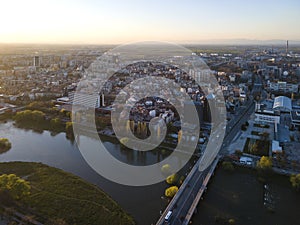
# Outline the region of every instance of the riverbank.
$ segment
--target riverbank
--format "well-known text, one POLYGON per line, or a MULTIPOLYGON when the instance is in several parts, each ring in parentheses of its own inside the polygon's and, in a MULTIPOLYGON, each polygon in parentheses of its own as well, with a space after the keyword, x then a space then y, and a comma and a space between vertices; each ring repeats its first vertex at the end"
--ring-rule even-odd
POLYGON ((36 220, 45 223, 57 219, 63 220, 69 224, 76 224, 81 225, 92 224, 99 225, 114 224, 125 225, 134 224, 133 218, 124 212, 121 207, 99 188, 86 182, 80 178, 64 171, 40 163, 26 162, 10 162, 6 163, 0 163, 0 174, 9 174, 13 173, 30 182, 31 188, 31 194, 16 204, 16 211, 21 210, 23 214, 33 215, 36 220))

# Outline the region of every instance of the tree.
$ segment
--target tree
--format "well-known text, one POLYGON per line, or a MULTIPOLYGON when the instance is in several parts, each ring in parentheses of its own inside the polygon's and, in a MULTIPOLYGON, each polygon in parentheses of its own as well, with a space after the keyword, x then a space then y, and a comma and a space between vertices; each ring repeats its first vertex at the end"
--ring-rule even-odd
POLYGON ((67 111, 65 109, 61 109, 59 113, 60 115, 64 117, 65 116, 66 116, 67 111))
POLYGON ((247 130, 247 126, 244 124, 241 125, 241 130, 246 131, 247 130))
POLYGON ((240 157, 244 154, 243 153, 242 151, 237 149, 235 152, 235 154, 239 157, 240 157))
POLYGON ((178 143, 180 143, 182 138, 182 131, 181 129, 178 133, 178 143))
POLYGON ((297 191, 300 190, 300 174, 294 175, 296 174, 292 175, 291 174, 290 181, 291 182, 293 189, 294 187, 297 191))
POLYGON ((31 188, 30 183, 19 177, 18 177, 14 174, 4 174, 0 176, 0 190, 7 190, 11 195, 14 199, 21 199, 21 198, 29 195, 30 194, 30 190, 31 188))
POLYGON ((173 186, 168 188, 165 190, 165 196, 168 197, 172 198, 178 191, 178 187, 177 186, 173 186))
POLYGON ((11 144, 7 138, 0 138, 0 153, 3 153, 7 151, 11 148, 11 144))
POLYGON ((268 170, 266 169, 271 169, 272 167, 272 159, 266 156, 262 156, 258 162, 257 161, 257 166, 259 169, 268 170))
POLYGON ((131 128, 131 121, 129 120, 127 120, 126 125, 126 130, 129 134, 129 132, 131 128))
POLYGON ((140 135, 141 131, 141 124, 139 120, 137 123, 136 134, 139 135, 140 135))
POLYGON ((121 144, 127 146, 125 145, 129 142, 129 138, 125 137, 124 137, 120 139, 120 142, 121 144))
POLYGON ((73 127, 73 122, 66 122, 65 130, 66 128, 66 134, 67 138, 73 139, 74 138, 73 127))
POLYGON ((171 166, 168 164, 166 164, 162 166, 161 171, 165 174, 170 174, 171 172, 171 166))
POLYGON ((53 118, 52 120, 51 118, 50 124, 51 128, 56 130, 57 128, 58 130, 61 126, 63 128, 62 124, 59 118, 53 118))
POLYGON ((224 170, 232 172, 234 169, 234 167, 232 163, 227 161, 224 161, 222 164, 222 166, 224 170))
POLYGON ((17 123, 34 123, 36 124, 41 122, 44 121, 45 117, 45 113, 42 112, 37 110, 31 111, 33 110, 23 110, 25 111, 18 112, 16 113, 15 118, 14 118, 17 123))
POLYGON ((177 174, 173 174, 171 175, 166 178, 166 182, 169 184, 175 184, 178 180, 178 175, 177 174))
POLYGON ((147 124, 144 122, 142 122, 141 127, 141 132, 144 137, 147 135, 147 124))
POLYGON ((134 130, 135 126, 135 122, 132 120, 130 120, 130 128, 133 133, 134 133, 135 129, 134 130))
POLYGON ((235 224, 235 220, 231 218, 231 219, 228 220, 228 224, 232 225, 235 224))
POLYGON ((159 125, 157 128, 157 138, 159 138, 161 134, 161 129, 159 125))
POLYGON ((252 154, 256 155, 258 152, 258 142, 257 144, 256 140, 254 144, 252 144, 250 151, 252 154))

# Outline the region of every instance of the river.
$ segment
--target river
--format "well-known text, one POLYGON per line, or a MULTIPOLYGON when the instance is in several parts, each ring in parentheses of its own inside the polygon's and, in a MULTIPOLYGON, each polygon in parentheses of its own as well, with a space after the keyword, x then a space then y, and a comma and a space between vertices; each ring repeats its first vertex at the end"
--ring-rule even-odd
POLYGON ((300 225, 299 213, 300 199, 300 193, 292 189, 288 177, 277 175, 269 176, 267 183, 262 183, 259 179, 255 171, 243 168, 238 168, 232 174, 222 169, 218 168, 208 187, 207 191, 197 208, 199 212, 192 217, 193 224, 202 225, 217 225, 222 223, 216 223, 216 217, 220 216, 227 219, 227 221, 231 218, 235 220, 235 225, 300 225), (272 212, 267 209, 264 205, 265 184, 267 185, 269 195, 273 202, 274 211, 272 212))
MULTIPOLYGON (((159 211, 163 209, 167 203, 167 199, 161 199, 167 186, 165 182, 154 185, 141 187, 134 187, 117 184, 106 179, 95 172, 85 161, 82 157, 78 149, 76 144, 66 139, 65 133, 61 133, 54 136, 49 132, 38 133, 31 130, 26 130, 15 127, 11 121, 6 123, 0 123, 0 137, 8 138, 12 143, 12 148, 7 152, 0 155, 0 162, 13 161, 28 161, 41 162, 45 164, 65 170, 79 176, 87 181, 95 184, 112 197, 127 212, 132 215, 139 225, 148 225, 156 222, 159 216, 159 211)), ((237 169, 234 173, 229 173, 221 169, 217 169, 216 174, 211 180, 208 189, 198 207, 198 212, 192 219, 194 224, 201 225, 217 225, 215 217, 219 215, 228 218, 235 218, 236 224, 249 225, 300 225, 298 214, 300 202, 300 194, 292 190, 287 177, 279 176, 275 176, 268 184, 273 199, 275 203, 275 212, 272 213, 267 211, 263 204, 264 184, 258 181, 255 172, 243 169, 237 169)), ((157 159, 151 152, 146 158, 146 162, 135 155, 128 156, 120 148, 119 144, 115 143, 109 139, 103 138, 105 144, 114 156, 126 162, 138 164, 150 163, 157 159)))
MULTIPOLYGON (((4 123, 0 123, 0 137, 8 138, 12 144, 12 148, 7 152, 0 155, 0 162, 15 161, 19 161, 40 162, 69 172, 79 176, 87 181, 96 185, 113 198, 127 212, 132 215, 139 225, 145 225, 155 223, 159 216, 159 211, 165 207, 167 200, 161 198, 164 194, 164 190, 168 185, 164 182, 154 185, 139 187, 128 186, 117 184, 106 179, 98 174, 85 162, 78 149, 76 144, 65 138, 65 133, 60 133, 52 137, 50 132, 46 131, 39 133, 29 130, 22 129, 15 127, 11 121, 4 123)), ((121 150, 119 145, 109 141, 103 142, 118 158, 127 159, 121 150)), ((151 153, 148 160, 152 162, 155 157, 151 153)), ((130 160, 140 160, 129 157, 130 160)))

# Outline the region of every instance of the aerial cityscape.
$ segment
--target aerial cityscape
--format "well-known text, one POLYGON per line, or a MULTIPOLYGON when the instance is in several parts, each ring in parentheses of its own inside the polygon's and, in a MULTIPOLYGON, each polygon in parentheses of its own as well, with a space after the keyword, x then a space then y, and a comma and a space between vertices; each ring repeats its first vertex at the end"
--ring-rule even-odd
POLYGON ((300 225, 298 214, 300 198, 300 33, 297 24, 300 19, 300 2, 289 0, 284 2, 262 1, 241 2, 236 0, 222 1, 124 1, 58 1, 14 0, 2 3, 0 42, 0 225, 26 224, 41 225, 188 225, 300 225))

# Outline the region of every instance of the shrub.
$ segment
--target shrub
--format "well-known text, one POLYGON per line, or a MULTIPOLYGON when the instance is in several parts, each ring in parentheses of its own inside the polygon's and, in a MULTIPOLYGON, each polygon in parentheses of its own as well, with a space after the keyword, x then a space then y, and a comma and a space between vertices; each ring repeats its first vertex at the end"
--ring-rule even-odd
POLYGON ((294 189, 299 190, 300 188, 300 174, 294 175, 296 174, 292 175, 291 174, 290 181, 291 183, 293 188, 296 188, 294 189))
POLYGON ((232 163, 227 161, 225 161, 222 163, 222 167, 224 170, 232 172, 234 169, 234 167, 232 163))
POLYGON ((0 153, 3 153, 7 151, 11 148, 11 144, 7 138, 0 138, 0 153))
POLYGON ((228 224, 232 225, 235 224, 235 220, 231 218, 231 219, 228 220, 228 224))
POLYGON ((21 124, 24 123, 32 123, 36 124, 44 121, 45 117, 45 114, 43 112, 36 110, 26 110, 18 112, 17 112, 14 119, 15 119, 16 122, 21 124))
POLYGON ((247 130, 247 126, 244 125, 246 124, 242 124, 241 126, 241 130, 246 131, 247 130))
POLYGON ((266 156, 262 156, 258 162, 257 161, 257 166, 259 169, 268 170, 266 169, 271 169, 272 167, 272 159, 266 156))
POLYGON ((178 179, 178 175, 177 174, 173 174, 171 175, 166 178, 166 182, 169 184, 173 184, 177 183, 178 179))
POLYGON ((7 190, 11 195, 14 199, 19 199, 23 197, 27 196, 30 194, 30 190, 31 188, 29 182, 26 181, 18 177, 14 174, 4 174, 0 176, 0 189, 3 190, 7 190))
POLYGON ((168 197, 172 198, 178 191, 178 187, 177 186, 173 186, 168 188, 165 190, 165 196, 168 197))
POLYGON ((70 139, 74 139, 73 124, 72 122, 67 122, 65 127, 66 133, 66 137, 70 139))
POLYGON ((244 153, 240 150, 236 150, 235 153, 238 157, 241 157, 243 154, 244 153))

